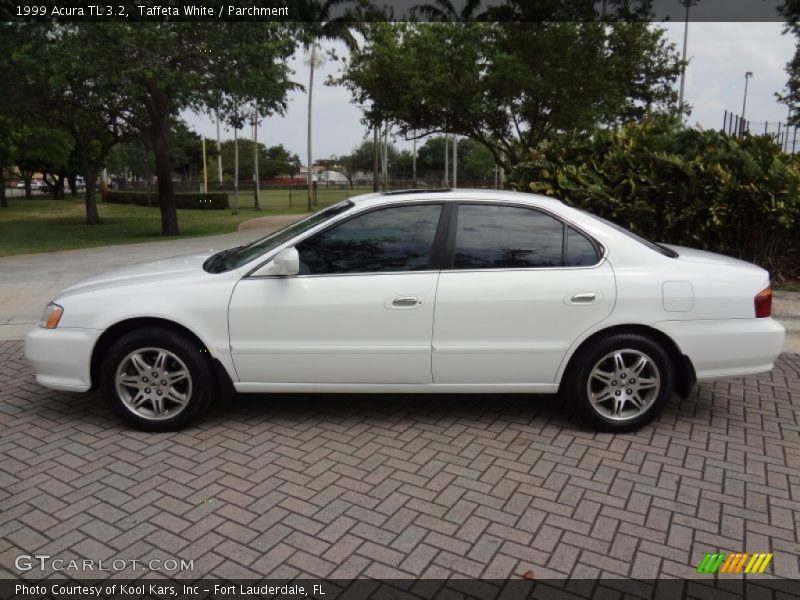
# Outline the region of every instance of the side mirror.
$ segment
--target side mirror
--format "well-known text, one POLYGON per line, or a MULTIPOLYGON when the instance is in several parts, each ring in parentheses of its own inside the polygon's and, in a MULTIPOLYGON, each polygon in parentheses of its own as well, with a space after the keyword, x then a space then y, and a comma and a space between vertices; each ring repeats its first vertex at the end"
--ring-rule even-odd
POLYGON ((299 274, 299 254, 295 247, 290 247, 282 250, 269 262, 252 274, 255 276, 293 276, 299 274))

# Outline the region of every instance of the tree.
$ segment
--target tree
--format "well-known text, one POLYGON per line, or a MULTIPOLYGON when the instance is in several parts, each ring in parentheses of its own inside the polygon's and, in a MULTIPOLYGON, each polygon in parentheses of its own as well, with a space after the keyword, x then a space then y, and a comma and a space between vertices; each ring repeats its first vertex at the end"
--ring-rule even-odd
POLYGON ((352 24, 351 17, 344 15, 337 17, 331 16, 335 9, 354 1, 352 0, 300 0, 296 7, 301 20, 304 21, 303 46, 309 54, 309 82, 307 90, 308 100, 307 145, 307 157, 308 173, 307 178, 308 188, 307 209, 312 211, 313 187, 312 168, 313 164, 312 151, 312 105, 314 76, 318 61, 317 52, 321 49, 320 41, 343 41, 351 51, 358 47, 351 31, 352 24))
POLYGON ((300 172, 301 166, 301 161, 297 154, 292 153, 281 144, 266 149, 264 159, 260 158, 259 163, 260 172, 263 178, 269 179, 284 176, 295 176, 300 172))
MULTIPOLYGON (((460 141, 457 148, 458 160, 461 175, 464 179, 479 182, 491 177, 494 169, 494 160, 490 151, 483 145, 472 140, 467 139, 460 141)), ((417 164, 419 172, 439 175, 444 173, 445 136, 430 136, 418 150, 417 164)), ((452 154, 452 146, 449 153, 452 154)))
POLYGON ((153 154, 147 138, 141 139, 119 144, 112 149, 107 160, 107 166, 109 173, 114 174, 120 183, 123 188, 128 180, 144 180, 149 182, 153 174, 152 159, 153 154))
MULTIPOLYGON (((283 145, 273 146, 268 148, 259 142, 258 146, 259 166, 259 177, 264 180, 282 176, 293 176, 300 172, 301 162, 299 157, 286 149, 283 145)), ((252 179, 254 171, 254 162, 253 141, 248 139, 238 139, 239 149, 239 176, 245 179, 252 179)), ((221 153, 223 161, 223 172, 226 177, 234 177, 234 157, 235 151, 234 140, 223 140, 221 144, 221 153)))
POLYGON ((787 21, 784 33, 792 33, 796 39, 796 49, 792 60, 785 65, 788 78, 785 92, 776 94, 780 102, 786 104, 789 108, 789 125, 796 126, 800 125, 800 0, 786 0, 780 9, 787 21))
MULTIPOLYGON (((15 164, 23 131, 23 120, 19 115, 19 107, 9 93, 0 93, 0 208, 8 208, 5 180, 7 170, 15 164)), ((13 81, 18 75, 11 57, 16 41, 11 35, 5 35, 10 28, 8 25, 0 25, 0 72, 9 81, 13 81)))
POLYGON ((558 135, 540 145, 526 163, 521 163, 509 175, 512 186, 520 190, 545 194, 615 222, 649 239, 724 253, 758 264, 771 272, 774 280, 796 279, 800 271, 800 163, 797 156, 786 154, 768 135, 749 135, 737 139, 717 130, 700 131, 682 126, 679 119, 654 116, 643 121, 627 124, 617 130, 601 129, 589 136, 569 134, 558 135))
POLYGON ((18 151, 20 133, 15 127, 13 121, 6 116, 0 113, 0 208, 8 208, 9 205, 6 196, 6 190, 5 179, 6 169, 10 167, 16 162, 16 158, 18 151))
MULTIPOLYGON (((343 174, 348 180, 352 189, 355 176, 359 173, 367 173, 372 171, 375 152, 375 146, 372 140, 367 140, 352 150, 350 154, 332 158, 331 161, 334 170, 343 174)), ((388 163, 390 167, 394 172, 395 167, 401 166, 405 162, 408 166, 407 171, 410 173, 411 156, 409 152, 408 157, 402 157, 394 145, 389 144, 387 148, 387 153, 388 163)))
POLYGON ((353 54, 340 81, 350 89, 356 102, 370 106, 366 111, 368 121, 388 121, 408 136, 424 137, 433 133, 455 133, 484 144, 497 164, 508 168, 524 159, 538 142, 559 131, 589 131, 597 125, 614 125, 674 107, 676 98, 673 85, 680 73, 681 62, 675 48, 664 39, 664 30, 645 23, 555 22, 475 23, 454 23, 398 24, 372 23, 363 50, 353 54))
POLYGON ((286 61, 295 49, 294 24, 271 22, 180 22, 138 23, 112 22, 108 23, 78 23, 83 43, 92 53, 90 63, 94 72, 112 74, 118 86, 117 94, 132 111, 141 115, 142 129, 148 136, 153 150, 162 222, 162 235, 177 235, 179 231, 172 178, 173 164, 170 152, 170 123, 184 109, 215 112, 228 123, 246 103, 256 102, 261 116, 285 110, 287 91, 297 86, 288 80, 289 71, 286 61))
POLYGON ((72 142, 68 134, 62 130, 37 123, 23 128, 18 140, 15 162, 25 184, 25 197, 31 197, 31 182, 35 173, 49 174, 63 172, 68 164, 72 148, 72 142))
POLYGON ((477 18, 481 18, 484 13, 477 13, 482 0, 466 0, 459 12, 451 0, 434 0, 433 3, 419 5, 412 7, 411 11, 414 15, 419 14, 431 21, 469 22, 477 18))
MULTIPOLYGON (((10 92, 16 105, 23 107, 26 122, 39 131, 65 131, 71 140, 54 135, 51 140, 40 139, 36 145, 44 145, 51 154, 55 143, 62 143, 61 154, 66 154, 69 159, 61 157, 56 178, 48 183, 53 190, 63 189, 63 181, 67 174, 62 168, 69 162, 81 172, 86 182, 86 224, 94 225, 100 222, 95 199, 95 182, 113 146, 133 132, 135 117, 119 91, 122 86, 119 71, 103 71, 93 61, 104 52, 103 48, 94 48, 83 36, 89 25, 43 23, 10 25, 4 31, 4 35, 15 40, 11 64, 17 74, 10 92)), ((45 165, 39 164, 36 168, 45 172, 45 165)))

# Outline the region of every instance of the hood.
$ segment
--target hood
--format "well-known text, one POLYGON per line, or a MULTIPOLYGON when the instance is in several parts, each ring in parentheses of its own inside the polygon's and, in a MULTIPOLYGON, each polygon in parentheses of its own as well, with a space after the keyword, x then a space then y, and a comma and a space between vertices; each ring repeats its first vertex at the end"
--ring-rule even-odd
POLYGON ((114 270, 82 280, 65 288, 57 296, 62 297, 107 288, 167 281, 172 282, 192 277, 209 276, 203 269, 203 263, 213 252, 181 256, 138 264, 114 270))
POLYGON ((715 264, 731 266, 758 271, 764 271, 762 268, 747 262, 729 256, 691 248, 666 244, 660 244, 673 250, 678 253, 677 259, 695 263, 715 264))

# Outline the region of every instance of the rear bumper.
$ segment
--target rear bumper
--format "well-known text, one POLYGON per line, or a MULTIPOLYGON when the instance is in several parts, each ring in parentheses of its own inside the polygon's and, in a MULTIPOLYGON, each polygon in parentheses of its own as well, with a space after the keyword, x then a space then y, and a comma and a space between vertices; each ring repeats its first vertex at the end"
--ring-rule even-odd
POLYGON ((679 321, 663 321, 653 325, 676 342, 681 352, 689 358, 695 370, 698 380, 741 376, 764 372, 771 370, 776 359, 782 351, 785 334, 785 328, 772 318, 753 319, 740 319, 679 321))
POLYGON ((25 342, 25 355, 36 371, 36 381, 42 386, 57 390, 82 392, 91 389, 90 363, 92 351, 96 342, 102 331, 93 329, 57 328, 52 330, 35 327, 28 332, 25 342))

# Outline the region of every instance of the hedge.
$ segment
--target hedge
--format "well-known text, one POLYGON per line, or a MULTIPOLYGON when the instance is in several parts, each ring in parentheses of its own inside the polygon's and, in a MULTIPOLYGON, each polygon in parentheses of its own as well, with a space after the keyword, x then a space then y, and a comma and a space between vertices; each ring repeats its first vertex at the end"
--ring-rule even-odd
MULTIPOLYGON (((207 193, 197 192, 175 193, 176 208, 183 209, 208 210, 220 210, 229 208, 228 194, 224 192, 211 192, 207 193)), ((150 202, 148 202, 148 196, 147 192, 133 191, 110 190, 107 195, 106 201, 111 203, 130 204, 141 206, 158 206, 158 193, 150 193, 150 202)))
POLYGON ((613 221, 654 241, 688 246, 730 255, 763 266, 779 282, 800 279, 800 157, 786 154, 767 136, 732 137, 722 132, 687 129, 668 119, 656 119, 622 126, 618 131, 598 130, 589 135, 565 134, 552 138, 532 151, 532 160, 515 168, 509 180, 516 189, 549 195, 613 221))

